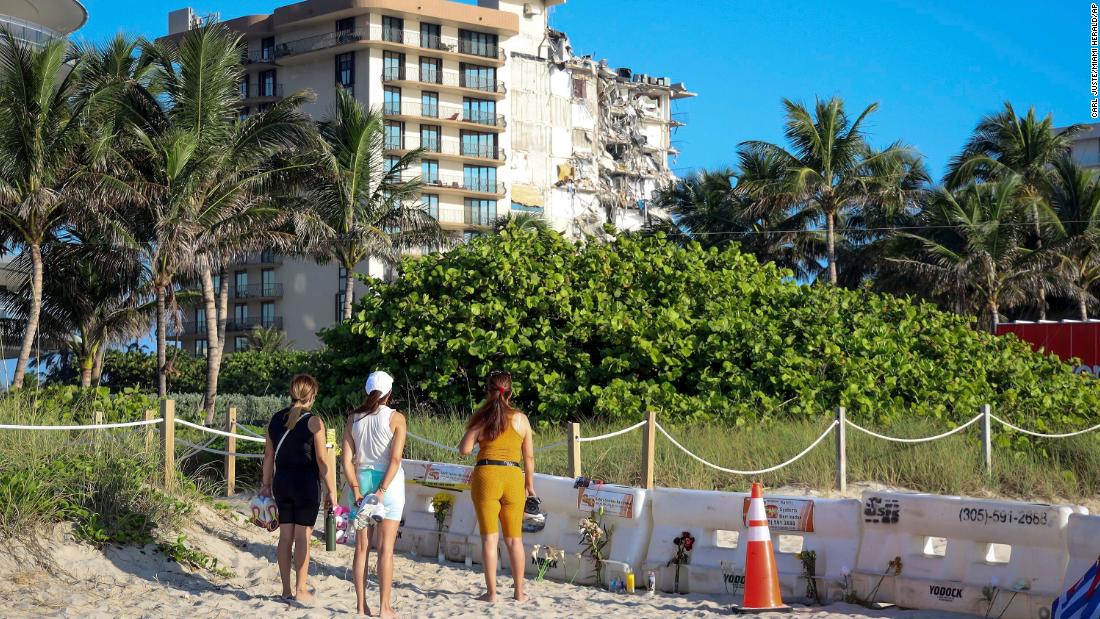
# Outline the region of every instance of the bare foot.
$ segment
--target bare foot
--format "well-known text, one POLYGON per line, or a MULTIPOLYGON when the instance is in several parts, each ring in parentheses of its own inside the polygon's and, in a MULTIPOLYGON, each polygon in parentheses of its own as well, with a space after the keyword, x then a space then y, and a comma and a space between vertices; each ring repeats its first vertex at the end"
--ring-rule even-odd
POLYGON ((307 590, 297 592, 294 598, 297 601, 303 604, 309 604, 316 600, 314 594, 307 590))
POLYGON ((514 600, 518 603, 524 603, 528 601, 529 597, 524 593, 515 593, 514 600))
POLYGON ((477 600, 492 603, 497 603, 497 596, 494 594, 486 593, 476 598, 477 600))
POLYGON ((380 615, 381 619, 398 619, 398 615, 391 609, 386 609, 380 610, 380 615))
POLYGON ((357 607, 356 613, 360 616, 373 616, 372 612, 370 611, 369 607, 363 606, 361 607, 357 607))

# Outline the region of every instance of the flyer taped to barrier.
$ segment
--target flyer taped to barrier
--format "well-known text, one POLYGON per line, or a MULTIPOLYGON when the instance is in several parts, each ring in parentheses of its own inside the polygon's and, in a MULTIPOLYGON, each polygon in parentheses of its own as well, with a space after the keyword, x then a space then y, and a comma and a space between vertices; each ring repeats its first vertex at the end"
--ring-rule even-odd
POLYGON ((420 479, 413 479, 412 482, 428 487, 450 490, 466 491, 470 489, 470 481, 472 474, 472 468, 460 465, 435 463, 428 463, 423 475, 420 479))
POLYGON ((586 512, 598 510, 602 507, 605 515, 629 519, 633 518, 633 508, 634 496, 630 489, 624 488, 618 488, 599 485, 582 488, 578 494, 578 509, 586 512))
MULTIPOLYGON (((765 510, 770 530, 806 532, 814 532, 813 519, 813 513, 814 501, 807 499, 786 499, 764 498, 765 510)), ((747 527, 747 517, 750 501, 750 497, 744 499, 743 519, 747 527)))

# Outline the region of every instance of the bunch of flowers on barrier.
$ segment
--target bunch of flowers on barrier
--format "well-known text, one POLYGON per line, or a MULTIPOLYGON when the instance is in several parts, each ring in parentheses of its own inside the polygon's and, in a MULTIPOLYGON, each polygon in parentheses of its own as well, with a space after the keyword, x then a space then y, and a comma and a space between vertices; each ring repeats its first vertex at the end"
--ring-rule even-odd
POLYGON ((822 604, 816 581, 816 551, 810 550, 803 550, 797 555, 803 566, 803 575, 806 580, 806 598, 818 604, 822 604))
POLYGON ((609 544, 614 528, 605 526, 603 521, 605 512, 604 507, 592 512, 590 516, 582 520, 579 526, 580 542, 584 547, 581 554, 592 559, 594 563, 594 574, 597 586, 601 585, 605 559, 604 551, 609 544))
POLYGON ((851 568, 846 565, 841 567, 840 572, 842 579, 840 583, 838 583, 841 587, 844 595, 843 599, 845 603, 853 604, 858 602, 858 596, 855 594, 853 582, 851 568))
POLYGON ((557 567, 560 561, 564 562, 565 552, 549 545, 544 546, 537 544, 533 546, 532 555, 532 562, 537 567, 536 582, 544 580, 547 572, 551 569, 557 567), (543 554, 540 558, 540 550, 543 554))
POLYGON ((431 508, 436 522, 437 532, 437 555, 443 557, 442 541, 443 533, 446 528, 446 519, 453 507, 454 499, 449 493, 441 492, 433 496, 431 503, 431 508))
POLYGON ((690 554, 696 539, 687 531, 683 531, 681 535, 673 540, 676 547, 676 553, 673 559, 669 560, 665 567, 676 565, 675 573, 674 592, 679 594, 680 570, 680 566, 690 562, 690 554))
POLYGON ((899 556, 888 562, 886 569, 878 580, 875 586, 871 591, 867 599, 862 602, 864 605, 869 606, 874 603, 878 592, 886 576, 890 575, 897 576, 901 574, 902 570, 902 558, 899 556))

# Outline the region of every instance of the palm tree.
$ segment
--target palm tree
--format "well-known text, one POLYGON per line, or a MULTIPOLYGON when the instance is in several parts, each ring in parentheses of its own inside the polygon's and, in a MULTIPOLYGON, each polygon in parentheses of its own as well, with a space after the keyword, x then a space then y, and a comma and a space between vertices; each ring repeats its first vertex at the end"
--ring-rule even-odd
POLYGON ((791 146, 791 151, 767 142, 751 141, 742 143, 742 152, 776 162, 773 174, 743 184, 752 195, 765 199, 780 200, 804 210, 814 210, 824 221, 826 230, 825 251, 830 284, 838 282, 836 257, 836 228, 837 218, 882 194, 896 193, 902 180, 898 175, 905 167, 892 164, 892 160, 913 155, 911 149, 896 143, 881 151, 871 150, 861 127, 864 119, 878 108, 878 103, 870 105, 853 121, 844 112, 844 103, 839 97, 827 100, 817 100, 813 114, 802 104, 785 99, 786 116, 785 135, 791 146))
POLYGON ((1051 182, 1043 193, 1048 197, 1054 217, 1049 218, 1044 236, 1052 240, 1048 249, 1061 257, 1061 266, 1066 277, 1072 284, 1078 304, 1078 315, 1081 320, 1088 320, 1088 307, 1096 302, 1095 291, 1096 285, 1100 280, 1100 179, 1093 173, 1080 167, 1066 155, 1055 161, 1051 182))
POLYGON ((1050 255, 1027 247, 1028 219, 1026 202, 1020 199, 1022 189, 1020 177, 1010 176, 996 183, 971 185, 955 192, 940 188, 932 194, 926 215, 926 229, 918 233, 903 233, 901 237, 916 241, 918 252, 889 259, 903 272, 923 280, 934 294, 953 295, 962 294, 968 297, 967 302, 986 314, 985 326, 992 331, 1000 321, 1002 308, 1021 303, 1031 294, 1038 281, 1044 277, 1050 255))
POLYGON ((70 189, 82 180, 80 111, 73 106, 74 82, 65 64, 65 41, 57 40, 37 48, 18 41, 7 30, 0 45, 0 222, 7 237, 19 246, 30 260, 29 305, 23 339, 11 387, 19 389, 23 384, 41 313, 44 270, 42 248, 58 231, 65 222, 70 189))
POLYGON ((291 344, 287 342, 286 334, 282 331, 273 327, 266 327, 256 326, 249 335, 249 346, 250 350, 266 353, 271 353, 284 350, 291 344))
POLYGON ((159 89, 156 106, 137 109, 130 120, 127 140, 117 154, 120 173, 103 175, 105 185, 125 187, 134 204, 113 208, 113 217, 127 246, 137 249, 149 266, 157 304, 158 393, 165 395, 168 369, 166 351, 168 309, 180 277, 199 277, 208 314, 208 373, 206 405, 208 421, 213 411, 221 349, 211 274, 235 254, 260 247, 284 233, 278 231, 292 215, 271 200, 271 190, 289 176, 316 164, 290 154, 298 147, 309 152, 317 142, 311 121, 297 109, 308 97, 297 93, 274 104, 270 109, 238 122, 239 82, 242 77, 239 37, 217 24, 187 32, 176 47, 146 45, 143 50, 153 68, 151 82, 139 85, 147 92, 156 85, 159 89))
POLYGON ((492 223, 492 228, 493 232, 498 233, 506 229, 534 230, 540 233, 545 233, 552 230, 547 220, 540 215, 533 213, 520 213, 511 213, 496 218, 492 223))
MULTIPOLYGON (((1030 240, 1032 247, 1041 248, 1043 244, 1040 213, 1046 200, 1042 189, 1047 186, 1052 166, 1059 159, 1069 154, 1073 137, 1085 129, 1087 125, 1074 125, 1058 131, 1054 130, 1052 114, 1038 120, 1034 108, 1029 108, 1026 116, 1018 116, 1010 102, 1005 102, 1003 110, 981 119, 961 152, 951 160, 944 183, 949 189, 956 189, 970 182, 997 180, 1014 174, 1021 178, 1021 198, 1029 207, 1034 236, 1030 240)), ((1047 317, 1046 291, 1038 281, 1038 288, 1033 292, 1037 297, 1040 320, 1047 317)))
POLYGON ((339 263, 347 274, 342 316, 345 321, 352 317, 354 281, 352 274, 360 263, 372 257, 393 264, 406 248, 443 245, 443 236, 438 224, 420 205, 418 198, 422 184, 418 177, 413 179, 403 178, 422 154, 422 149, 413 150, 390 162, 383 156, 384 126, 382 115, 377 111, 366 108, 343 88, 337 88, 337 98, 332 116, 320 124, 320 132, 325 144, 324 161, 319 179, 308 191, 307 200, 316 211, 325 229, 314 240, 314 254, 319 261, 339 263))

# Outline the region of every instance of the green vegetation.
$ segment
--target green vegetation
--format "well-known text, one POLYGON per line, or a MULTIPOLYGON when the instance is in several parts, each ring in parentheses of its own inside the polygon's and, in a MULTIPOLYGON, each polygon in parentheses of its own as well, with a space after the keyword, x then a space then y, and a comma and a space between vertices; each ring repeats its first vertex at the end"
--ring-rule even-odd
POLYGON ((507 368, 517 376, 518 402, 541 420, 585 419, 638 420, 646 409, 676 421, 719 421, 740 426, 768 419, 815 419, 838 406, 846 406, 856 420, 890 423, 914 417, 932 418, 940 428, 972 417, 984 402, 1003 414, 1040 427, 1079 427, 1095 416, 1100 394, 1088 379, 1074 374, 1069 365, 1034 353, 1020 342, 973 331, 967 320, 919 303, 864 291, 797 285, 775 267, 734 250, 680 246, 659 237, 622 236, 610 243, 573 244, 550 232, 508 229, 443 254, 405 263, 402 277, 361 301, 354 320, 327 333, 329 384, 344 385, 349 402, 359 397, 361 377, 374 367, 394 371, 414 399, 465 409, 481 395, 481 378, 492 368, 507 368))

